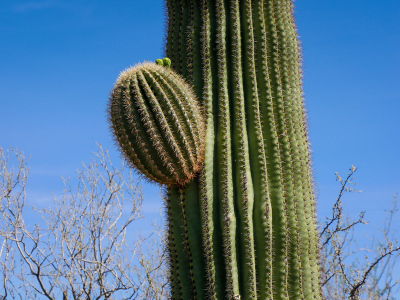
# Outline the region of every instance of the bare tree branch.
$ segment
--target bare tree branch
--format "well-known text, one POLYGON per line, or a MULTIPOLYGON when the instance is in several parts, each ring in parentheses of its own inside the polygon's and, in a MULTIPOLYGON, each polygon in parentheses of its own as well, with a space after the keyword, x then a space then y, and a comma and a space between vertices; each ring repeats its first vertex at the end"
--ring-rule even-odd
MULTIPOLYGON (((0 211, 2 218, 0 222, 0 265, 2 269, 0 299, 8 297, 15 299, 36 299, 40 296, 50 299, 94 299, 154 299, 161 299, 168 294, 165 272, 164 255, 161 238, 154 239, 139 236, 133 244, 127 242, 127 233, 131 225, 137 220, 142 217, 140 211, 143 199, 140 185, 135 180, 131 171, 124 164, 119 168, 113 166, 106 150, 99 146, 99 151, 95 153, 92 162, 77 172, 76 184, 64 178, 64 191, 61 197, 54 197, 51 208, 32 208, 34 212, 40 215, 43 221, 32 229, 25 224, 26 186, 29 171, 26 160, 22 152, 15 150, 5 152, 0 147, 0 211), (10 165, 11 158, 15 160, 19 168, 13 169, 10 165), (144 250, 147 246, 156 249, 149 255, 144 250), (14 263, 19 260, 21 264, 16 268, 14 263)), ((163 230, 159 227, 154 227, 154 235, 162 235, 163 230)))
POLYGON ((364 220, 364 212, 360 213, 359 218, 355 221, 350 221, 348 217, 343 214, 342 198, 345 192, 360 192, 348 185, 356 185, 353 181, 353 176, 357 168, 351 166, 350 171, 344 180, 336 173, 337 180, 340 182, 341 186, 338 197, 333 206, 331 217, 327 218, 325 223, 320 232, 321 244, 321 266, 322 272, 321 285, 327 299, 393 299, 390 298, 395 286, 398 284, 398 280, 393 281, 391 273, 396 263, 396 259, 400 256, 400 246, 395 237, 389 237, 393 218, 397 210, 397 200, 395 196, 393 206, 388 213, 388 217, 385 221, 382 231, 383 241, 374 242, 370 248, 359 248, 351 251, 351 247, 354 242, 354 230, 356 225, 368 223, 364 220), (369 262, 367 255, 364 263, 358 262, 358 252, 363 251, 374 253, 374 258, 372 262, 369 262), (344 262, 350 260, 350 264, 344 262))

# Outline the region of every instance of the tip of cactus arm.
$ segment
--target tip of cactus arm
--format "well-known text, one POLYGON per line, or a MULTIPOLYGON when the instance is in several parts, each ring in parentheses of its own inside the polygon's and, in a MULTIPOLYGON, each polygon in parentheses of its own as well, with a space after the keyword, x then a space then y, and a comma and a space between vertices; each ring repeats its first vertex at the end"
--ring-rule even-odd
POLYGON ((114 86, 118 85, 125 80, 130 79, 128 78, 142 69, 156 69, 163 68, 163 65, 160 65, 156 62, 146 61, 142 61, 144 62, 140 62, 121 71, 118 77, 114 86))

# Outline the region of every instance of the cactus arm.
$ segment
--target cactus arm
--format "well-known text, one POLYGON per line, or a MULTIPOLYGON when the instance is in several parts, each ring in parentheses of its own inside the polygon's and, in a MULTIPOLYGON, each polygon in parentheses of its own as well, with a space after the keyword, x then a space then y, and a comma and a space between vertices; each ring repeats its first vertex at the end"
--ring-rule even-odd
POLYGON ((193 95, 186 95, 183 89, 179 86, 176 83, 173 79, 165 75, 154 73, 153 75, 157 78, 160 83, 169 95, 173 101, 172 105, 168 107, 169 111, 177 115, 175 122, 178 124, 180 120, 185 123, 185 127, 188 131, 187 133, 190 138, 187 142, 191 145, 190 146, 196 154, 196 158, 200 159, 204 156, 204 152, 200 152, 199 145, 203 142, 201 132, 206 129, 203 127, 191 126, 191 119, 197 119, 201 118, 198 111, 195 111, 191 105, 183 105, 181 98, 189 97, 193 98, 193 95))
POLYGON ((189 165, 187 161, 190 159, 193 161, 193 157, 185 157, 185 153, 189 152, 188 146, 182 129, 179 125, 176 115, 175 110, 172 110, 171 105, 167 96, 163 91, 160 86, 148 72, 147 70, 143 70, 143 72, 139 74, 139 79, 143 85, 146 93, 147 91, 147 98, 153 110, 154 122, 157 122, 157 127, 163 129, 162 137, 166 139, 165 145, 169 145, 168 150, 169 157, 173 158, 173 164, 181 167, 177 171, 183 173, 179 176, 185 177, 194 170, 189 170, 189 165), (166 119, 169 112, 172 120, 166 119), (152 85, 154 92, 150 89, 149 85, 152 85))
MULTIPOLYGON (((119 100, 118 103, 112 103, 109 107, 109 111, 111 115, 115 115, 114 122, 110 122, 113 130, 116 134, 115 137, 117 145, 124 145, 129 144, 129 140, 133 138, 132 136, 132 132, 139 132, 136 127, 136 123, 134 121, 130 124, 122 117, 126 114, 124 102, 124 95, 128 92, 125 90, 119 89, 112 92, 112 97, 119 100)), ((148 153, 135 153, 130 147, 126 147, 126 153, 137 169, 144 173, 142 174, 152 179, 155 179, 151 173, 147 171, 147 170, 142 163, 145 159, 143 157, 149 158, 148 153)), ((144 145, 144 141, 139 136, 138 142, 144 145)), ((146 159, 146 162, 150 162, 150 159, 146 159)), ((163 175, 160 173, 161 177, 163 175)), ((129 90, 129 87, 126 89, 129 90)))
POLYGON ((199 145, 201 142, 201 138, 199 134, 199 130, 204 130, 204 128, 192 127, 190 119, 199 118, 193 111, 190 106, 183 105, 179 98, 188 97, 192 97, 189 95, 185 95, 181 88, 175 84, 172 84, 176 90, 176 93, 173 89, 161 75, 153 71, 144 70, 144 73, 148 82, 153 85, 155 91, 155 95, 160 105, 160 110, 165 112, 168 117, 168 121, 164 120, 164 126, 172 127, 166 136, 171 135, 171 139, 170 143, 176 147, 176 151, 181 152, 182 160, 180 163, 190 173, 199 171, 196 161, 198 159, 203 155, 200 152, 199 145))
POLYGON ((171 139, 171 135, 164 135, 163 130, 169 130, 164 117, 159 107, 158 102, 141 72, 140 71, 137 75, 138 86, 146 97, 146 102, 142 101, 139 106, 139 111, 141 114, 148 134, 152 142, 159 154, 159 157, 164 160, 167 168, 174 177, 176 182, 179 177, 183 175, 185 167, 179 168, 173 166, 180 162, 180 153, 175 152, 175 145, 170 145, 171 139), (161 128, 156 125, 160 124, 161 128))
POLYGON ((122 151, 134 166, 149 179, 168 186, 182 187, 192 180, 202 168, 204 157, 204 150, 205 122, 200 106, 190 88, 179 75, 175 74, 166 66, 160 66, 150 63, 144 63, 128 69, 122 72, 114 87, 110 97, 109 111, 110 115, 110 124, 122 151))
POLYGON ((131 90, 131 85, 136 85, 137 83, 136 77, 131 77, 121 84, 117 89, 112 92, 112 97, 120 101, 115 101, 110 104, 110 112, 111 118, 110 122, 112 125, 117 140, 122 152, 125 152, 130 160, 137 169, 148 178, 152 180, 156 180, 156 178, 153 174, 162 179, 167 180, 169 172, 164 168, 162 164, 156 164, 153 159, 154 153, 149 146, 151 143, 149 136, 141 133, 146 131, 140 119, 143 117, 138 114, 140 113, 131 107, 136 104, 129 101, 133 92, 135 98, 140 96, 135 91, 135 89, 131 90), (132 143, 136 143, 141 146, 144 151, 137 152, 132 149, 132 143))
MULTIPOLYGON (((136 103, 132 104, 135 105, 139 114, 141 120, 143 120, 143 126, 152 145, 156 145, 153 150, 153 154, 155 151, 155 156, 160 157, 164 164, 160 164, 165 166, 169 174, 172 174, 176 179, 177 177, 176 172, 172 166, 171 160, 162 142, 161 133, 157 127, 155 126, 155 122, 152 116, 151 111, 146 103, 147 102, 141 93, 136 92, 143 89, 137 75, 133 76, 133 85, 135 89, 136 103)), ((133 108, 131 110, 133 113, 133 108)), ((146 94, 149 95, 149 92, 146 94)))
POLYGON ((190 118, 191 119, 198 117, 190 110, 190 106, 186 107, 181 103, 180 98, 186 96, 178 89, 180 87, 174 86, 176 93, 168 81, 163 77, 156 73, 151 75, 156 78, 155 84, 160 86, 159 91, 162 93, 168 93, 165 96, 166 101, 162 103, 164 111, 168 111, 170 115, 168 124, 174 129, 173 132, 177 133, 176 139, 179 149, 182 149, 183 155, 185 156, 185 160, 190 161, 190 169, 193 173, 193 169, 196 159, 200 159, 201 155, 200 150, 196 147, 201 143, 199 135, 199 128, 191 126, 190 118), (174 101, 169 102, 169 98, 174 101))

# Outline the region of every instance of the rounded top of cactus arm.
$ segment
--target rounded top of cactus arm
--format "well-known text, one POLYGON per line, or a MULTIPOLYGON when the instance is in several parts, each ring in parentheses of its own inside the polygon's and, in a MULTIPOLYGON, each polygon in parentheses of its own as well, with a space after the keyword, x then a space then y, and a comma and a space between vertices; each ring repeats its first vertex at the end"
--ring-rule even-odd
POLYGON ((110 94, 108 114, 111 131, 120 150, 127 160, 142 176, 151 181, 171 186, 185 186, 201 169, 204 161, 205 135, 205 119, 202 114, 200 105, 195 97, 191 87, 177 74, 168 68, 154 63, 146 62, 138 64, 123 71, 118 78, 110 94))

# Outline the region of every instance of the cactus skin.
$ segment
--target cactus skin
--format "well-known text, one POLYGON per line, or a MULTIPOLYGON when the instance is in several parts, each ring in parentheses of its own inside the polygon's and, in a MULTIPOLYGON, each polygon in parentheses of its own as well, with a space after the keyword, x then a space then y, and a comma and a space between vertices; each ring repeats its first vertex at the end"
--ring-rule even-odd
POLYGON ((204 149, 205 121, 200 110, 200 106, 192 92, 191 88, 183 79, 168 68, 151 63, 144 63, 128 69, 121 73, 111 93, 109 103, 109 120, 110 126, 122 153, 135 168, 149 180, 169 186, 184 186, 202 169, 204 155, 204 149))
POLYGON ((305 111, 302 98, 299 44, 293 18, 293 6, 291 0, 166 0, 168 17, 166 55, 174 62, 172 68, 194 86, 194 91, 204 110, 207 124, 204 168, 200 175, 186 186, 168 188, 167 197, 170 271, 172 299, 308 299, 321 299, 318 262, 318 242, 305 111))

